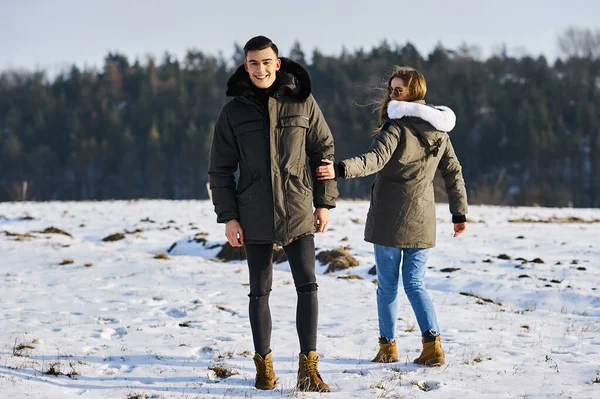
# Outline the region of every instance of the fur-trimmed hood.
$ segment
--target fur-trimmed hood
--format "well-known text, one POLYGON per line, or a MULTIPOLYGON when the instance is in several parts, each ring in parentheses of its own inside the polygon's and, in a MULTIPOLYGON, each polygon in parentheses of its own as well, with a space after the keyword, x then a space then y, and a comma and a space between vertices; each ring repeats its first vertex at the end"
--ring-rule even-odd
MULTIPOLYGON (((280 57, 281 63, 281 67, 277 74, 277 80, 279 87, 277 91, 298 98, 302 101, 308 98, 311 93, 311 82, 308 72, 302 66, 288 58, 280 57)), ((253 95, 252 90, 252 84, 248 73, 242 64, 230 78, 227 83, 227 88, 226 95, 231 97, 236 96, 249 96, 253 95)))
POLYGON ((434 106, 426 105, 424 101, 409 102, 403 101, 390 101, 387 111, 389 119, 399 119, 405 117, 417 117, 429 123, 437 130, 445 132, 449 132, 455 127, 456 121, 456 117, 453 111, 449 108, 445 106, 434 106))

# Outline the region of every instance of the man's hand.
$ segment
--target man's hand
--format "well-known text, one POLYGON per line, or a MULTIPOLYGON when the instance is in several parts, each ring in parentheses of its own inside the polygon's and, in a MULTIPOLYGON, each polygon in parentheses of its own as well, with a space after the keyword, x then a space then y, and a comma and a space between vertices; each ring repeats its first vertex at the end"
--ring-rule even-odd
POLYGON ((226 223, 225 232, 226 237, 228 241, 232 247, 240 247, 244 245, 244 235, 242 227, 236 219, 232 219, 226 223))
POLYGON ((464 222, 462 223, 455 223, 454 226, 454 232, 453 237, 457 237, 466 231, 466 223, 464 222))
POLYGON ((314 213, 314 225, 316 229, 317 233, 325 231, 327 226, 329 222, 329 210, 326 208, 317 208, 314 213))

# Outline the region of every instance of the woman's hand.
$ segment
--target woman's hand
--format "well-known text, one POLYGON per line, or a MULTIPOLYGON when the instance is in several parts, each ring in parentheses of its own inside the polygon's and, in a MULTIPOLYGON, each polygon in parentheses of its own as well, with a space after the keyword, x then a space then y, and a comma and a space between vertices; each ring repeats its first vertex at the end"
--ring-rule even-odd
POLYGON ((323 180, 334 179, 335 177, 335 170, 334 163, 331 161, 326 159, 322 159, 322 162, 326 164, 316 168, 316 173, 318 180, 323 180))

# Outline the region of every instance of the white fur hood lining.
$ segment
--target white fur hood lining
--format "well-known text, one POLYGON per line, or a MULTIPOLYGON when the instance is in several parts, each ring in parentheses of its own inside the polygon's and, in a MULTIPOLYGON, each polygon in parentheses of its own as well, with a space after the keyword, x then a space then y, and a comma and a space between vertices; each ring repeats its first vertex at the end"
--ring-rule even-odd
POLYGON ((455 127, 456 121, 456 117, 453 111, 449 108, 445 106, 431 106, 414 102, 398 101, 391 101, 388 105, 388 116, 392 119, 399 119, 403 117, 417 117, 429 123, 437 130, 447 132, 451 131, 455 127))

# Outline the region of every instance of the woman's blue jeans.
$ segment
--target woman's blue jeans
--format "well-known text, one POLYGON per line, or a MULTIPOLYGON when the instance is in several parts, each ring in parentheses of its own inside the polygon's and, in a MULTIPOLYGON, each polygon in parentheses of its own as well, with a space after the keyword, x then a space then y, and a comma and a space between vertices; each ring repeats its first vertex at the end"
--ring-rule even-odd
POLYGON ((397 301, 399 282, 399 273, 401 264, 403 287, 414 312, 422 334, 429 332, 434 335, 439 335, 439 329, 433 304, 424 284, 424 277, 428 255, 428 249, 414 248, 400 248, 388 247, 374 244, 377 276, 377 302, 380 336, 390 339, 394 339, 398 306, 397 301))

